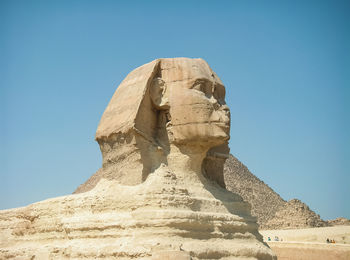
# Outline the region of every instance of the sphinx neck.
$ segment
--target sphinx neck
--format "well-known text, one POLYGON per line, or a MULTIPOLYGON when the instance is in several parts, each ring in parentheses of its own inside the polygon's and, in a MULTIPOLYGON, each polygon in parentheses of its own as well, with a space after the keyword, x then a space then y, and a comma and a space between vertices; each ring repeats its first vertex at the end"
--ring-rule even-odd
POLYGON ((176 174, 177 178, 185 181, 189 181, 193 182, 202 181, 204 177, 202 173, 202 164, 205 157, 208 149, 202 147, 194 146, 191 147, 187 146, 178 146, 172 144, 170 147, 170 152, 167 159, 169 168, 172 172, 176 174))

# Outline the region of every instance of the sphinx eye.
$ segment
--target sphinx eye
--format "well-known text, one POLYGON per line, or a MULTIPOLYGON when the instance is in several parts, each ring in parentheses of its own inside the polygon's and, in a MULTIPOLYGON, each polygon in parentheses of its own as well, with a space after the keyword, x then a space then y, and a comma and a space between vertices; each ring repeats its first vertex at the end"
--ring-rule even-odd
POLYGON ((203 92, 203 90, 202 83, 195 83, 192 88, 193 89, 203 92))
POLYGON ((212 91, 210 82, 208 82, 200 80, 199 82, 199 80, 197 81, 193 84, 192 89, 198 90, 199 91, 203 93, 208 97, 210 97, 212 95, 212 91))

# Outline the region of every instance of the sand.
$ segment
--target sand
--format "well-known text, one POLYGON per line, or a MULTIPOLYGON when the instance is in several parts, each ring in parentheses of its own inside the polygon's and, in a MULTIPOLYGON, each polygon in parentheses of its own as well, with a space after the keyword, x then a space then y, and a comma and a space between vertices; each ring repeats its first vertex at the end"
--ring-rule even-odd
POLYGON ((326 260, 330 259, 339 260, 346 260, 350 259, 350 226, 335 226, 333 227, 325 227, 301 229, 279 230, 264 230, 258 231, 263 235, 264 239, 276 254, 279 260, 292 260, 296 259, 301 260, 326 260), (335 244, 326 243, 327 238, 335 240, 335 244), (276 235, 279 239, 279 241, 274 241, 276 235), (268 237, 270 237, 272 241, 268 241, 268 237))
POLYGON ((278 230, 263 230, 259 231, 264 237, 264 241, 268 243, 268 238, 269 236, 273 241, 275 236, 278 236, 281 241, 282 238, 284 242, 303 242, 322 243, 326 243, 327 238, 336 240, 336 244, 350 244, 350 226, 336 226, 332 227, 328 227, 312 228, 300 229, 278 230))

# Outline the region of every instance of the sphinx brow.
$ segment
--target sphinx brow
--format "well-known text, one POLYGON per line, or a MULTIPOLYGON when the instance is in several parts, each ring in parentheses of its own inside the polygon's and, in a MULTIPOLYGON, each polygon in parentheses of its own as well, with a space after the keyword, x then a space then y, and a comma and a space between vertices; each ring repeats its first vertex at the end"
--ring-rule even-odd
POLYGON ((213 84, 214 82, 206 78, 197 78, 199 79, 195 79, 191 87, 192 89, 196 84, 201 83, 211 83, 213 84))

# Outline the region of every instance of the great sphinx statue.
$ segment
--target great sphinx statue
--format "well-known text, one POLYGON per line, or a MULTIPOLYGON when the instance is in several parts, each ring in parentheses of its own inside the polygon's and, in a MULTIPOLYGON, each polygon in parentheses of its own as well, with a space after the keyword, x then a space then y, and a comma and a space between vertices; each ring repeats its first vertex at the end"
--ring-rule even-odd
POLYGON ((226 190, 223 177, 223 165, 229 153, 228 145, 230 126, 230 113, 225 101, 225 87, 219 78, 203 59, 167 58, 155 60, 132 71, 118 87, 102 116, 95 137, 100 147, 103 159, 102 168, 76 190, 74 194, 46 200, 21 208, 0 211, 0 258, 22 257, 26 259, 102 258, 113 259, 151 259, 155 260, 178 259, 255 259, 268 260, 277 258, 259 234, 256 219, 250 215, 250 206, 239 196, 226 190))

